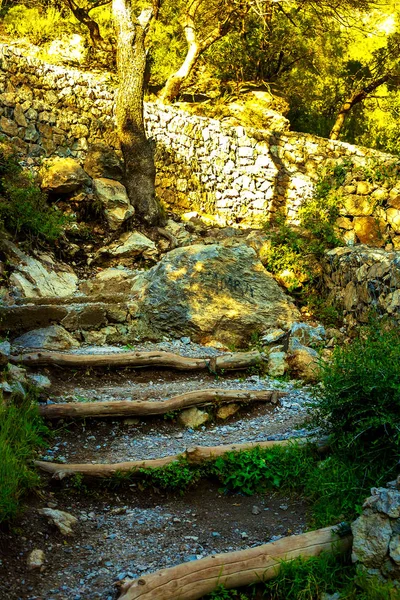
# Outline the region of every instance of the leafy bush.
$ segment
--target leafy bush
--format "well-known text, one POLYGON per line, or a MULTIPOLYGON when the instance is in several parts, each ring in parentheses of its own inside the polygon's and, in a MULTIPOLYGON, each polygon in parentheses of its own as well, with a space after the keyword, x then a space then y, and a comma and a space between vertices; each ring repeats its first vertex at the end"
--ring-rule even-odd
POLYGON ((178 491, 183 492, 185 489, 199 480, 201 476, 201 470, 197 468, 191 468, 187 461, 182 459, 164 467, 152 469, 140 469, 139 472, 143 477, 144 486, 151 485, 159 489, 171 491, 178 491))
POLYGON ((400 444, 400 331, 386 323, 375 321, 365 328, 351 344, 336 348, 329 363, 322 363, 322 387, 315 389, 315 400, 313 408, 314 422, 332 436, 337 443, 374 454, 398 451, 400 444))
POLYGON ((0 522, 15 516, 19 509, 21 496, 26 492, 39 484, 39 476, 32 468, 30 464, 37 448, 45 446, 45 436, 49 433, 38 414, 37 409, 32 403, 34 397, 31 392, 22 400, 11 402, 6 406, 0 403, 0 518, 0 522))
POLYGON ((3 143, 0 147, 0 223, 15 236, 24 236, 32 241, 37 238, 48 242, 52 242, 59 238, 67 221, 66 217, 57 209, 48 205, 46 197, 29 174, 23 172, 15 156, 3 143))
POLYGON ((4 23, 6 30, 11 36, 16 37, 27 38, 34 44, 42 44, 48 41, 56 38, 71 29, 71 23, 63 17, 62 13, 54 7, 50 6, 46 9, 38 7, 29 7, 22 4, 11 7, 7 12, 4 18, 4 23))

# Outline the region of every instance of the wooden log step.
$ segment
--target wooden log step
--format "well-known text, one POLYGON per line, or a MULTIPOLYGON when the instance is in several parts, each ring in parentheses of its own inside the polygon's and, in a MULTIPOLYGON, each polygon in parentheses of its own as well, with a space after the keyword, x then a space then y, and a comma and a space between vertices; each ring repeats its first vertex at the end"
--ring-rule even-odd
POLYGON ((217 405, 235 402, 247 403, 260 402, 268 402, 275 405, 287 393, 273 390, 258 391, 213 389, 207 389, 182 394, 163 401, 107 401, 63 403, 45 405, 39 407, 39 414, 47 419, 70 418, 95 418, 133 416, 147 416, 158 415, 195 406, 200 406, 206 404, 212 404, 217 405))
POLYGON ((319 452, 323 452, 328 448, 326 438, 319 440, 311 440, 307 438, 291 438, 293 439, 250 442, 216 446, 198 446, 189 448, 179 454, 167 456, 162 458, 131 461, 116 463, 93 464, 85 463, 77 463, 63 464, 44 461, 35 461, 35 466, 41 470, 52 475, 54 479, 60 480, 66 477, 79 474, 95 478, 108 478, 118 473, 133 473, 139 469, 158 468, 185 459, 190 464, 200 464, 209 460, 213 460, 229 452, 244 452, 258 447, 264 449, 279 446, 283 447, 294 443, 303 445, 308 442, 315 443, 319 452))
POLYGON ((210 593, 222 584, 227 589, 245 586, 272 579, 277 575, 282 561, 289 561, 298 557, 307 558, 326 552, 344 553, 351 549, 352 535, 340 537, 331 526, 322 529, 288 537, 250 549, 210 556, 199 560, 188 562, 128 581, 122 587, 120 600, 178 600, 197 600, 210 593))
POLYGON ((130 367, 135 368, 146 367, 169 368, 187 371, 194 371, 207 369, 213 372, 224 370, 241 370, 260 364, 264 359, 264 355, 258 351, 231 353, 227 353, 211 358, 193 358, 181 356, 173 353, 161 351, 141 352, 122 352, 107 354, 83 354, 39 351, 41 352, 24 353, 10 357, 11 362, 28 366, 36 366, 40 365, 76 368, 86 368, 90 367, 97 368, 114 367, 112 368, 130 367))

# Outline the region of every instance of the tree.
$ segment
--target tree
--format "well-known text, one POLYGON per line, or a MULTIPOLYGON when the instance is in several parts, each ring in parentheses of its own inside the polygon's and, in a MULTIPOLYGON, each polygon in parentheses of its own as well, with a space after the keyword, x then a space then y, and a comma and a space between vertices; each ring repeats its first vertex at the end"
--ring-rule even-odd
POLYGON ((149 26, 159 4, 154 5, 143 10, 139 16, 135 16, 130 0, 113 0, 112 9, 117 41, 117 64, 119 83, 116 101, 116 109, 117 129, 125 164, 125 180, 128 196, 135 209, 138 216, 149 225, 159 224, 161 220, 161 208, 155 196, 155 168, 152 148, 145 134, 143 112, 144 79, 146 66, 146 54, 145 41, 149 26))
POLYGON ((99 24, 95 20, 91 18, 90 13, 93 9, 109 4, 112 0, 86 0, 80 4, 75 0, 63 0, 78 21, 84 25, 89 31, 90 38, 92 43, 95 48, 105 48, 104 40, 100 32, 99 24))
POLYGON ((385 84, 397 85, 400 79, 400 34, 396 32, 387 38, 387 42, 386 46, 374 52, 371 65, 361 65, 354 78, 353 88, 350 94, 346 100, 342 105, 337 116, 333 127, 330 133, 330 139, 337 140, 339 137, 347 116, 354 106, 362 102, 379 87, 385 84))
POLYGON ((169 76, 161 93, 160 102, 171 102, 178 96, 183 82, 189 77, 200 56, 217 41, 229 32, 239 17, 243 18, 251 5, 246 1, 206 0, 187 0, 186 4, 183 9, 182 24, 187 44, 187 51, 184 61, 178 70, 169 76))

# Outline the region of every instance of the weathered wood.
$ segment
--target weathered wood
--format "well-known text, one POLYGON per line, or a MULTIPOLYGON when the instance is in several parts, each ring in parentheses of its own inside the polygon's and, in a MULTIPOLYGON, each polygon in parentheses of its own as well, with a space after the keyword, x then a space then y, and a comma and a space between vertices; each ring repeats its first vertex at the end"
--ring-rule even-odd
POLYGON ((222 585, 228 589, 249 585, 271 579, 277 575, 282 561, 292 560, 300 556, 306 558, 318 555, 325 551, 343 553, 351 548, 352 536, 341 537, 332 531, 331 526, 323 529, 288 537, 257 547, 241 551, 219 554, 195 561, 187 562, 174 567, 163 569, 128 582, 122 586, 122 600, 196 600, 215 590, 217 586, 222 585))
POLYGON ((109 354, 83 354, 39 351, 41 352, 24 353, 20 355, 10 356, 10 362, 30 366, 44 365, 76 368, 133 367, 148 367, 169 368, 187 371, 208 369, 212 371, 229 370, 239 370, 260 364, 263 360, 263 356, 259 351, 232 353, 227 353, 211 359, 205 358, 193 358, 181 356, 173 353, 161 351, 141 352, 121 352, 109 354))
POLYGON ((280 398, 286 395, 286 393, 273 390, 257 391, 235 390, 207 389, 205 390, 195 391, 176 396, 164 401, 119 401, 63 403, 40 406, 39 411, 44 418, 53 419, 68 417, 73 418, 81 418, 85 417, 96 418, 130 416, 146 416, 159 415, 173 411, 206 404, 213 404, 217 405, 234 402, 250 403, 255 402, 269 402, 275 405, 280 398))
POLYGON ((291 438, 293 439, 251 442, 207 447, 205 446, 198 446, 189 448, 179 454, 172 455, 157 459, 149 459, 116 463, 91 464, 85 463, 73 463, 67 464, 53 463, 45 461, 35 461, 35 465, 40 469, 52 475, 54 479, 59 479, 76 474, 80 474, 95 478, 106 478, 111 477, 116 473, 133 473, 139 469, 157 468, 165 466, 181 459, 185 459, 191 464, 200 464, 209 460, 213 460, 231 451, 240 452, 247 451, 257 447, 264 449, 279 446, 283 447, 294 443, 299 444, 304 444, 311 441, 317 445, 319 451, 322 452, 327 448, 326 440, 311 440, 307 438, 291 438))

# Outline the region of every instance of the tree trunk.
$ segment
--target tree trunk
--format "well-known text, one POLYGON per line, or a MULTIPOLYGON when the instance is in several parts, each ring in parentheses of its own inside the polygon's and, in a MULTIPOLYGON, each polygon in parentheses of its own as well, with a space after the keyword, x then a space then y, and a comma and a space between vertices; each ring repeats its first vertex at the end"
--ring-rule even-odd
POLYGON ((330 133, 329 139, 338 140, 347 116, 353 107, 364 100, 371 92, 381 85, 387 82, 390 77, 390 74, 386 74, 381 77, 373 81, 368 85, 361 89, 354 92, 343 104, 338 114, 334 125, 330 133))
POLYGON ((161 220, 161 208, 155 196, 155 169, 153 152, 145 133, 143 111, 144 80, 146 64, 146 57, 145 40, 147 29, 151 19, 151 10, 143 11, 138 19, 133 15, 130 0, 113 0, 113 13, 117 42, 117 64, 119 80, 119 86, 116 101, 116 111, 117 129, 125 164, 125 180, 128 196, 136 211, 137 216, 149 225, 158 225, 161 220))
POLYGON ((167 413, 183 410, 187 408, 209 404, 217 406, 234 402, 239 402, 247 404, 255 402, 268 402, 276 405, 280 398, 287 396, 286 392, 269 390, 259 391, 211 389, 188 392, 171 398, 167 400, 155 401, 105 401, 56 403, 39 407, 39 414, 46 419, 71 418, 94 418, 162 415, 167 413))
POLYGON ((68 6, 75 17, 78 21, 88 28, 90 37, 92 43, 95 48, 104 49, 104 40, 101 35, 99 26, 98 26, 97 22, 92 19, 89 14, 88 11, 74 4, 73 0, 65 0, 68 6))
POLYGON ((201 53, 200 45, 194 42, 189 45, 187 54, 183 63, 178 71, 169 76, 161 93, 160 100, 163 103, 170 103, 178 96, 183 83, 189 76, 201 53))

